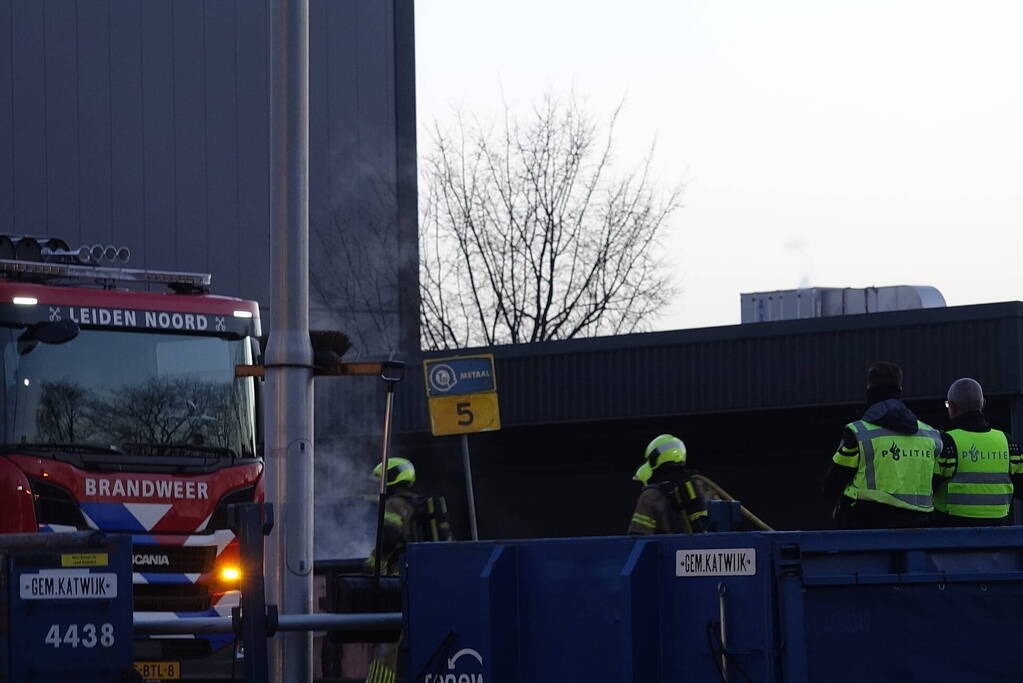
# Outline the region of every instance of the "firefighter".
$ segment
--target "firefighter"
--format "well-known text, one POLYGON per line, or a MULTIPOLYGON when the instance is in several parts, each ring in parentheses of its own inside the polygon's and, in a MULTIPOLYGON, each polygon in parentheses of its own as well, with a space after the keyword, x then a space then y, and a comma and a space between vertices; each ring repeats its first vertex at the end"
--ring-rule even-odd
MULTIPOLYGON (((425 541, 453 541, 447 516, 446 503, 444 497, 423 495, 414 490, 416 475, 413 463, 405 458, 388 458, 386 498, 381 544, 366 560, 366 567, 372 572, 375 566, 375 552, 381 552, 381 574, 398 575, 399 559, 407 543, 425 541)), ((398 653, 402 644, 398 643, 379 643, 375 645, 365 683, 395 683, 399 680, 398 653)), ((379 480, 382 467, 378 464, 373 471, 373 476, 379 480)))
MULTIPOLYGON (((416 477, 414 464, 406 458, 389 458, 388 466, 387 495, 385 505, 382 539, 381 573, 385 575, 398 575, 398 559, 407 543, 422 541, 448 541, 452 540, 445 499, 439 496, 424 496, 414 489, 416 477)), ((371 569, 375 563, 375 550, 365 562, 371 569)), ((373 476, 379 479, 381 468, 379 464, 373 469, 373 476)))
POLYGON ((982 413, 985 403, 982 386, 972 378, 961 378, 951 384, 945 404, 953 428, 942 434, 944 444, 943 463, 945 477, 935 489, 934 522, 942 526, 982 526, 1008 524, 1012 495, 1023 496, 1023 458, 1019 445, 1003 432, 990 427, 982 413))
POLYGON ((933 488, 940 480, 943 445, 940 433, 921 421, 900 399, 902 392, 902 370, 896 363, 876 362, 868 370, 866 395, 867 407, 861 419, 845 426, 838 449, 833 456, 831 466, 822 484, 824 494, 839 498, 835 510, 836 523, 842 528, 899 528, 928 526, 933 505, 933 488))
POLYGON ((651 441, 646 449, 644 462, 637 471, 634 478, 644 484, 628 529, 628 535, 639 535, 705 532, 707 528, 707 510, 705 498, 693 478, 694 472, 686 467, 686 448, 682 440, 669 434, 662 434, 651 441))

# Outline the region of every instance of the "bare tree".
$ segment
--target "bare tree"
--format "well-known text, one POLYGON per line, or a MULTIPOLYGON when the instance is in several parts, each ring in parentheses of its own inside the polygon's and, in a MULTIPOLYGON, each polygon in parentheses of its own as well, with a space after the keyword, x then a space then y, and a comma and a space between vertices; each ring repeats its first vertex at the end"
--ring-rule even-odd
POLYGON ((521 121, 506 108, 503 125, 492 127, 460 118, 454 132, 434 126, 434 148, 421 161, 420 277, 423 347, 432 349, 540 341, 644 330, 675 292, 656 247, 671 217, 680 206, 681 187, 660 191, 650 174, 653 147, 639 165, 619 175, 612 168, 615 126, 620 109, 614 110, 606 126, 599 126, 575 99, 559 100, 549 94, 521 121))
POLYGON ((122 386, 119 391, 92 397, 89 403, 89 441, 114 444, 129 448, 136 444, 159 446, 189 445, 219 447, 230 447, 240 441, 239 436, 243 432, 234 383, 206 382, 183 377, 153 377, 140 384, 122 386))
POLYGON ((66 379, 59 381, 42 381, 40 399, 36 414, 36 428, 41 441, 56 443, 75 443, 85 430, 83 427, 87 422, 85 410, 88 399, 88 390, 78 383, 66 379))

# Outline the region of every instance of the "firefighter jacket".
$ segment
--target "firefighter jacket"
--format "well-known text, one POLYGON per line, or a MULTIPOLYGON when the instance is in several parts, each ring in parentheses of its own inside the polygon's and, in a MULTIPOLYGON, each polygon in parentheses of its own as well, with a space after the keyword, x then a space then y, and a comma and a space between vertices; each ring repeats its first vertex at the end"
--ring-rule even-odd
POLYGON ((707 517, 706 497, 691 476, 696 473, 681 465, 666 464, 655 469, 651 482, 641 492, 628 529, 628 535, 668 534, 701 532, 706 531, 707 517))
MULTIPOLYGON (((381 573, 387 575, 398 575, 398 558, 407 543, 426 541, 452 541, 445 499, 438 496, 426 496, 419 494, 407 485, 400 484, 391 487, 392 491, 388 496, 385 503, 382 539, 381 573)), ((375 560, 375 550, 367 560, 367 566, 372 570, 375 560)))

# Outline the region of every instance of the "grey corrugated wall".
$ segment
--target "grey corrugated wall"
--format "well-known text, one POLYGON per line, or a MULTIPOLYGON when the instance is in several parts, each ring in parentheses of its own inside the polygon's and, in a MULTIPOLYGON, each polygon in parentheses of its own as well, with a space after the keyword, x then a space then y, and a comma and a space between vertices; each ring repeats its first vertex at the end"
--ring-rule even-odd
POLYGON ((0 11, 0 37, 8 46, 0 54, 0 229, 7 232, 61 236, 73 244, 96 242, 126 244, 132 248, 134 266, 214 272, 216 291, 266 301, 268 261, 268 140, 267 13, 264 3, 225 0, 11 0, 0 11))
MULTIPOLYGON (((989 396, 1023 396, 1023 365, 1020 345, 1023 340, 1023 303, 1006 303, 822 318, 495 347, 462 352, 492 352, 495 356, 502 424, 508 427, 536 427, 555 424, 650 419, 675 416, 853 404, 863 400, 865 368, 874 360, 896 361, 904 368, 907 399, 941 399, 952 381, 964 375, 979 379, 989 396)), ((407 433, 430 431, 420 363, 414 364, 398 398, 397 431, 407 433)))

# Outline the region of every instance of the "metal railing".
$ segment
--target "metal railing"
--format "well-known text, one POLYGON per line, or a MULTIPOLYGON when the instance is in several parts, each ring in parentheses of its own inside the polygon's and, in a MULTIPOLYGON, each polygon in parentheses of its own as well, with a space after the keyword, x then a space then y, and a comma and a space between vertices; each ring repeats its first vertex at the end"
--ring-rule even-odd
MULTIPOLYGON (((398 612, 388 613, 344 614, 321 613, 292 615, 279 615, 276 620, 276 631, 311 631, 400 630, 402 626, 402 614, 398 612)), ((184 619, 144 618, 134 620, 135 634, 156 635, 202 634, 229 633, 237 632, 237 619, 230 617, 203 617, 184 619)))

